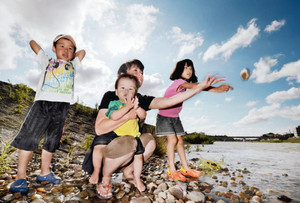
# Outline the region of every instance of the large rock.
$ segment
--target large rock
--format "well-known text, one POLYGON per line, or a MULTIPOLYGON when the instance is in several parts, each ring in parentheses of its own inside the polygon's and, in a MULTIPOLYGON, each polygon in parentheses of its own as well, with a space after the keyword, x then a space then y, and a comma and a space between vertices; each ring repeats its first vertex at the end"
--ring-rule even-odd
POLYGON ((192 192, 188 192, 187 197, 187 198, 196 203, 201 203, 205 202, 205 195, 203 193, 196 191, 190 191, 192 192))

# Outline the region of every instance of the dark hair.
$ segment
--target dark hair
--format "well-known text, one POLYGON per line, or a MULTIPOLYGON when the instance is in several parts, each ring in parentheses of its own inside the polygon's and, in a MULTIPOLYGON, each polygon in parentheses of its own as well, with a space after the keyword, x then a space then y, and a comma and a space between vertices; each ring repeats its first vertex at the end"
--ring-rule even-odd
POLYGON ((134 81, 134 82, 136 86, 136 93, 139 87, 139 84, 137 78, 135 76, 128 74, 124 73, 126 74, 123 74, 119 75, 115 83, 115 89, 119 88, 118 87, 118 82, 119 84, 120 79, 125 78, 130 79, 130 80, 134 81))
MULTIPOLYGON (((53 45, 56 49, 56 45, 57 43, 60 39, 64 39, 68 40, 72 42, 71 40, 67 38, 61 37, 63 38, 61 38, 58 40, 54 42, 53 41, 53 45)), ((73 53, 77 52, 76 51, 76 46, 72 45, 74 46, 74 52, 73 53)), ((74 43, 72 43, 72 44, 73 44, 74 43)))
POLYGON ((137 59, 133 59, 133 60, 123 63, 120 67, 118 71, 118 75, 125 74, 126 74, 128 70, 132 65, 136 65, 143 73, 144 69, 144 66, 141 61, 137 59))
POLYGON ((170 78, 171 80, 180 79, 180 78, 183 79, 181 76, 184 70, 185 65, 190 66, 191 66, 193 71, 192 74, 191 78, 187 80, 187 82, 191 82, 193 83, 198 82, 198 79, 196 75, 195 76, 195 71, 194 66, 192 60, 188 59, 184 59, 184 60, 177 62, 177 63, 171 75, 170 74, 170 78))

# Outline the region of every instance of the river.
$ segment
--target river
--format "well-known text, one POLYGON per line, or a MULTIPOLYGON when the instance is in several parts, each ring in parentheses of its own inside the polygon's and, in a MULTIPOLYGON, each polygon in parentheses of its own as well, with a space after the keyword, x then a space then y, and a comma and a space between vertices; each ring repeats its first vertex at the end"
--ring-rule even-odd
MULTIPOLYGON (((266 195, 267 201, 278 202, 277 197, 284 195, 295 200, 292 202, 300 202, 300 194, 299 190, 300 186, 300 143, 270 143, 248 142, 215 142, 215 144, 200 146, 201 150, 199 153, 192 149, 196 147, 194 144, 187 154, 188 159, 195 158, 202 158, 209 159, 213 158, 217 161, 219 161, 223 158, 225 163, 228 164, 229 171, 246 168, 251 173, 243 174, 243 181, 249 186, 253 186, 259 188, 262 193, 266 195)), ((203 175, 202 179, 207 182, 216 181, 203 175)), ((231 187, 230 189, 234 192, 239 192, 240 188, 231 187)), ((226 177, 218 176, 218 181, 224 181, 226 177)), ((214 190, 221 190, 223 189, 218 187, 214 190)), ((231 180, 226 180, 229 184, 231 180)))

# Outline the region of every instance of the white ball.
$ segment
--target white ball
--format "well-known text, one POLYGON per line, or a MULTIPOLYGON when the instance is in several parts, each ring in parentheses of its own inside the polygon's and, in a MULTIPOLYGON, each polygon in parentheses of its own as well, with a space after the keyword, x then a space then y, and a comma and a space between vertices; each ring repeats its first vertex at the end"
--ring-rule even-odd
POLYGON ((243 81, 244 80, 248 80, 250 76, 250 72, 248 68, 244 68, 240 73, 240 75, 243 81))

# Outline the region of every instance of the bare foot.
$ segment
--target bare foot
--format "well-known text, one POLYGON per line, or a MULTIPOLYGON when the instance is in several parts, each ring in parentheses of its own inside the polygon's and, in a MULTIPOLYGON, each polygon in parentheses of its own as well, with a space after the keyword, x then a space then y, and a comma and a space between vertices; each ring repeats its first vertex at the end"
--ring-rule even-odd
POLYGON ((89 182, 92 184, 97 184, 99 180, 99 173, 92 173, 91 178, 90 176, 89 182))
POLYGON ((127 176, 124 172, 122 178, 125 182, 126 181, 134 185, 135 185, 134 177, 133 174, 127 174, 127 176))
POLYGON ((96 187, 97 192, 99 195, 101 199, 108 199, 112 197, 112 188, 111 184, 107 184, 101 183, 96 187))
POLYGON ((141 180, 142 179, 136 179, 135 182, 135 187, 141 192, 145 192, 146 190, 146 188, 144 184, 141 180))
POLYGON ((127 181, 132 184, 135 185, 133 172, 132 168, 128 167, 127 167, 123 170, 123 174, 122 179, 125 181, 127 181))

